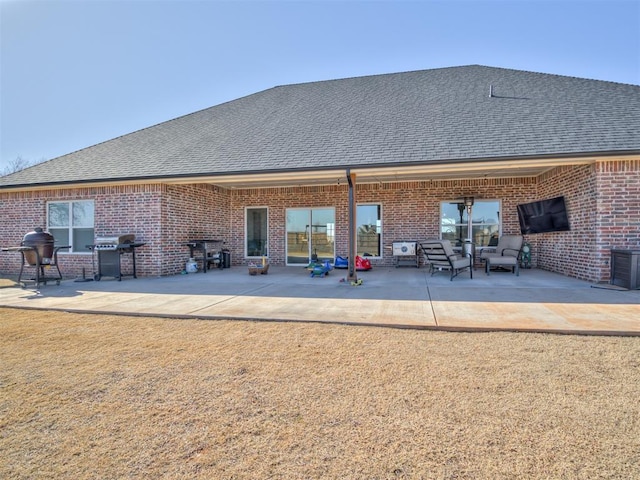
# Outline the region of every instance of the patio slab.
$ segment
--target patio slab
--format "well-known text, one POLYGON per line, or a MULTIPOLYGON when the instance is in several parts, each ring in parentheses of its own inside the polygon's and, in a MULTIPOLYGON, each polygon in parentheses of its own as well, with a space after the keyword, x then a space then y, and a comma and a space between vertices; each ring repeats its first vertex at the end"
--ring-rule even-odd
POLYGON ((114 314, 146 315, 185 318, 318 322, 469 331, 499 330, 618 335, 640 335, 640 290, 629 291, 592 285, 587 282, 540 270, 521 270, 519 277, 506 272, 496 272, 488 276, 478 268, 472 280, 465 272, 451 281, 447 272, 430 275, 426 268, 379 267, 367 272, 357 272, 363 285, 353 287, 345 280, 346 270, 335 270, 325 277, 311 277, 302 267, 271 267, 268 275, 249 276, 245 267, 168 277, 78 282, 66 280, 59 285, 45 285, 39 289, 12 287, 0 288, 0 306, 6 307, 114 314))

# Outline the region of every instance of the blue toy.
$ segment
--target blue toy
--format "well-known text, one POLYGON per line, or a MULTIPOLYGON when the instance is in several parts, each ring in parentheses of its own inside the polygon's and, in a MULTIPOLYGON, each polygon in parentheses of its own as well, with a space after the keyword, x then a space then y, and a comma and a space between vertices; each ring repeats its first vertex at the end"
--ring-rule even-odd
POLYGON ((312 277, 322 277, 328 275, 329 271, 332 269, 331 265, 327 259, 322 264, 316 263, 310 263, 307 268, 311 272, 310 275, 312 277))
POLYGON ((336 256, 335 263, 335 268, 347 269, 348 267, 348 258, 340 256, 336 256))

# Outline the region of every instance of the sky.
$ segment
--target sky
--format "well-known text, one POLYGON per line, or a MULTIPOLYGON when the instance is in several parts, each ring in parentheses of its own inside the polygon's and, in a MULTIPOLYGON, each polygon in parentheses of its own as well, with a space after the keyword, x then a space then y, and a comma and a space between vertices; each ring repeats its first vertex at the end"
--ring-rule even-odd
POLYGON ((329 0, 265 1, 175 0, 0 0, 0 172, 18 158, 31 162, 44 161, 187 114, 281 85, 350 77, 476 64, 640 85, 640 0, 517 0, 469 1, 457 0, 387 1, 329 0))

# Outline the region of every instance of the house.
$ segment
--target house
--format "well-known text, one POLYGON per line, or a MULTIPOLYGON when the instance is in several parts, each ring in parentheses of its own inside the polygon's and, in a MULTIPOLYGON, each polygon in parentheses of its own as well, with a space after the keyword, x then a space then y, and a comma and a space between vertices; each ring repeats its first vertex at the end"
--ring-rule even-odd
MULTIPOLYGON (((132 233, 146 245, 137 252, 138 274, 145 276, 173 275, 183 270, 190 253, 184 242, 196 238, 223 239, 233 265, 244 265, 267 254, 274 265, 306 265, 313 254, 322 259, 347 254, 349 239, 349 180, 355 192, 357 254, 368 255, 374 265, 393 265, 392 242, 433 238, 467 238, 468 221, 462 198, 472 197, 472 239, 478 245, 487 245, 491 236, 521 233, 517 205, 564 196, 570 230, 526 235, 524 240, 532 246, 532 266, 595 282, 610 278, 610 249, 640 248, 640 86, 473 65, 279 86, 140 130, 0 178, 0 243, 4 246, 18 245, 25 233, 40 225, 52 233, 58 243, 72 245, 71 252, 59 254, 64 274, 75 275, 92 266, 89 245, 95 237, 132 233)), ((19 267, 16 255, 0 254, 0 273, 15 273, 19 267)))

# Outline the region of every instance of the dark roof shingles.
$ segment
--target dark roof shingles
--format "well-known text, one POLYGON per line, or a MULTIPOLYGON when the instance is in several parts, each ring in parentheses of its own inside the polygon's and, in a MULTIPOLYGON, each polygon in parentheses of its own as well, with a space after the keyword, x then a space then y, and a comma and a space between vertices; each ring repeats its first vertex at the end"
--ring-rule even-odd
POLYGON ((55 159, 0 179, 0 186, 113 179, 215 174, 353 166, 489 158, 640 150, 640 86, 481 66, 466 66, 334 80, 276 87, 162 123, 55 159), (488 96, 491 84, 494 96, 488 96))

